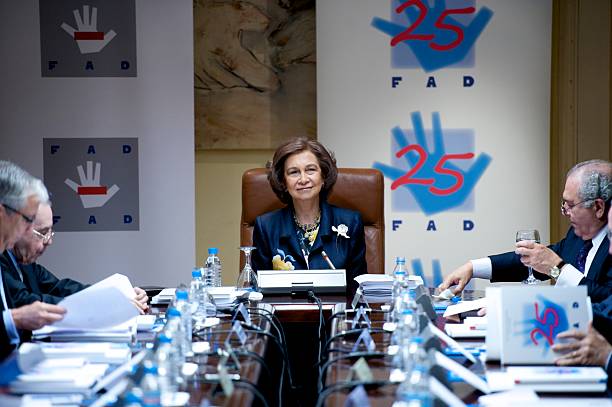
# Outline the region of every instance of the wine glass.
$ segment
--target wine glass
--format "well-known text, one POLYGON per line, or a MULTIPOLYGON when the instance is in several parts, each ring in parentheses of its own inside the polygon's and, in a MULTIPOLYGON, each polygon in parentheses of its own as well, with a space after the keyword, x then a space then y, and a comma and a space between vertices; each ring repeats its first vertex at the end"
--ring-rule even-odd
POLYGON ((245 258, 245 264, 241 272, 237 281, 236 288, 240 290, 241 289, 245 289, 251 291, 256 291, 258 288, 257 276, 251 266, 251 252, 257 248, 250 246, 241 246, 239 249, 244 252, 245 258))
MULTIPOLYGON (((532 229, 527 230, 519 230, 516 234, 516 242, 525 241, 530 241, 536 243, 540 243, 540 235, 538 230, 532 229)), ((539 283, 539 280, 534 277, 532 268, 528 266, 528 278, 522 281, 523 284, 533 285, 539 283)))

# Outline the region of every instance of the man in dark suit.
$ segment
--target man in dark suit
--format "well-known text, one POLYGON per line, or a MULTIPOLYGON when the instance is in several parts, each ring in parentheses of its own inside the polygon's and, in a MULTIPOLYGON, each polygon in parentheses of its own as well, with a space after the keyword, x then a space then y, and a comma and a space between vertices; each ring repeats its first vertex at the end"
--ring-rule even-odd
MULTIPOLYGON (((15 305, 22 305, 29 304, 35 301, 41 301, 46 303, 57 304, 65 297, 84 289, 88 286, 72 279, 59 279, 52 273, 36 261, 45 251, 48 246, 52 244, 54 234, 53 229, 53 214, 50 203, 40 203, 31 232, 24 234, 15 244, 12 250, 5 250, 0 259, 0 265, 3 270, 5 283, 9 288, 9 292, 15 305)), ((142 313, 146 311, 148 298, 144 290, 134 287, 135 297, 133 301, 142 313)))
POLYGON ((592 160, 575 165, 567 174, 561 209, 562 213, 569 218, 571 226, 565 238, 556 244, 547 247, 538 243, 527 241, 517 242, 515 251, 470 261, 448 275, 439 288, 444 289, 456 284, 454 292, 460 293, 472 277, 487 278, 493 282, 506 281, 522 281, 527 275, 527 265, 536 271, 535 276, 541 279, 554 278, 559 286, 573 286, 584 283, 593 303, 602 302, 612 294, 612 257, 608 252, 610 242, 606 234, 607 215, 610 208, 610 198, 612 194, 612 163, 602 160, 592 160))
MULTIPOLYGON (((24 233, 31 233, 32 225, 40 202, 48 201, 48 193, 40 180, 34 178, 17 166, 7 161, 0 161, 0 250, 4 251, 7 247, 11 247, 24 233)), ((2 272, 0 272, 0 310, 2 318, 0 322, 0 360, 4 359, 20 342, 19 330, 33 330, 62 319, 65 310, 59 306, 37 302, 14 309, 12 299, 8 294, 7 287, 2 278, 2 272)))

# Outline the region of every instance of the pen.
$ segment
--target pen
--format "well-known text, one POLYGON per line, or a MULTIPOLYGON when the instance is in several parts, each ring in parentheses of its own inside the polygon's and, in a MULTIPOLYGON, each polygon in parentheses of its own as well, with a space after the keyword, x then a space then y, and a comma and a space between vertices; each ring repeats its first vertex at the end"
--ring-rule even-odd
POLYGON ((326 261, 330 267, 330 268, 335 270, 336 268, 331 261, 325 251, 322 251, 322 255, 323 257, 326 261))

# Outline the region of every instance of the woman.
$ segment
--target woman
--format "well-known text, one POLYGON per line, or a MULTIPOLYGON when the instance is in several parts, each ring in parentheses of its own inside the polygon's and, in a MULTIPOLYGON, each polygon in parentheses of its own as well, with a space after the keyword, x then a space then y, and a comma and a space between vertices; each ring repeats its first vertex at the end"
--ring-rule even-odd
POLYGON ((329 205, 326 200, 337 179, 337 169, 335 157, 321 143, 305 138, 296 138, 282 144, 275 152, 272 163, 268 165, 269 170, 268 177, 271 187, 280 200, 288 205, 285 208, 264 214, 256 219, 253 235, 253 245, 257 248, 253 253, 252 261, 255 270, 329 269, 333 266, 338 269, 346 269, 347 285, 353 292, 357 286, 353 279, 355 276, 366 273, 364 229, 360 214, 354 211, 329 205))

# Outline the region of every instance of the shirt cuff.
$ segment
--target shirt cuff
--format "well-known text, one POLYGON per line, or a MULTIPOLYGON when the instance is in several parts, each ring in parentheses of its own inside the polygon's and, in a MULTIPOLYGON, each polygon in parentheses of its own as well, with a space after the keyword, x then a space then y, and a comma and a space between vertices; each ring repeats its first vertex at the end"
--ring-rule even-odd
POLYGON ((492 263, 490 257, 480 258, 481 259, 469 260, 472 264, 473 270, 473 278, 479 278, 486 279, 490 280, 492 275, 492 263))
POLYGON ((16 327, 13 320, 12 315, 10 310, 4 310, 2 314, 5 328, 10 341, 10 345, 18 345, 20 341, 20 338, 16 327))
POLYGON ((584 274, 582 273, 571 264, 567 264, 562 267, 561 272, 558 279, 557 278, 556 286, 564 287, 566 286, 570 287, 579 285, 580 281, 584 278, 584 274))

